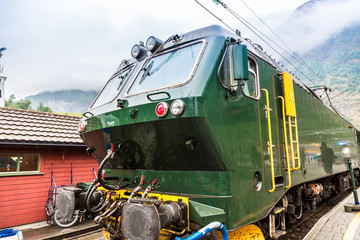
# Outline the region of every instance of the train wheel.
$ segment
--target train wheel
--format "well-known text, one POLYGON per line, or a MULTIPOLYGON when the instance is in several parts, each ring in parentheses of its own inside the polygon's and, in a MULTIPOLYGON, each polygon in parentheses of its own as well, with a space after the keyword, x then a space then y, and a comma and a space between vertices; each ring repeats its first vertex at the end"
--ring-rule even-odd
MULTIPOLYGON (((229 231, 228 234, 230 240, 245 240, 249 239, 256 240, 265 240, 265 238, 261 230, 258 226, 251 224, 241 228, 234 231, 229 231)), ((219 232, 217 232, 220 240, 222 239, 221 233, 219 232)))

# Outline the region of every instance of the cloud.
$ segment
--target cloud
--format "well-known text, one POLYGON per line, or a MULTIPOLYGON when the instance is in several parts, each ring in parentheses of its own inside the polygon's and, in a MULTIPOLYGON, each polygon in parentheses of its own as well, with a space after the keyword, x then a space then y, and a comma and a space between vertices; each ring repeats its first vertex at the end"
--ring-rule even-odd
MULTIPOLYGON (((146 41, 147 37, 153 35, 161 39, 167 39, 170 35, 182 33, 213 24, 223 25, 202 8, 193 0, 171 2, 164 0, 149 1, 143 0, 124 1, 112 0, 51 0, 34 0, 24 1, 20 0, 0 1, 0 47, 8 47, 0 62, 4 67, 4 73, 8 77, 5 94, 8 96, 13 93, 19 98, 38 93, 42 91, 67 89, 100 90, 122 59, 130 57, 130 50, 132 46, 140 41, 146 41)), ((343 28, 359 21, 360 16, 356 12, 359 8, 360 0, 336 1, 332 0, 320 1, 308 12, 308 16, 294 15, 288 19, 294 9, 307 0, 276 0, 275 4, 267 0, 255 1, 243 0, 291 45, 298 51, 306 51, 319 44, 338 32, 343 28), (275 26, 282 26, 279 30, 275 26)), ((249 37, 255 42, 259 42, 257 38, 223 8, 207 0, 198 0, 232 27, 240 29, 244 37, 249 37)), ((255 25, 262 29, 261 24, 239 0, 225 0, 226 4, 255 25)), ((267 46, 263 46, 267 51, 271 49, 267 46)))
POLYGON ((312 4, 308 4, 294 12, 288 20, 278 30, 288 44, 294 48, 299 53, 305 53, 320 45, 333 36, 340 32, 345 28, 352 26, 355 24, 360 24, 360 13, 359 15, 360 4, 359 0, 319 0, 315 1, 312 1, 312 4))
MULTIPOLYGON (((140 41, 145 41, 151 34, 163 39, 173 34, 186 32, 200 25, 194 23, 198 9, 194 9, 194 1, 189 1, 185 4, 179 2, 176 6, 164 0, 152 1, 123 1, 107 0, 103 1, 87 0, 54 0, 50 1, 40 0, 23 1, 14 0, 12 1, 0 1, 0 20, 2 24, 0 28, 0 45, 8 48, 0 62, 4 67, 4 72, 8 79, 6 83, 6 97, 13 93, 19 98, 47 90, 55 90, 77 88, 87 90, 100 90, 122 59, 130 57, 130 50, 132 46, 140 41)), ((207 14, 203 20, 210 18, 207 14)))

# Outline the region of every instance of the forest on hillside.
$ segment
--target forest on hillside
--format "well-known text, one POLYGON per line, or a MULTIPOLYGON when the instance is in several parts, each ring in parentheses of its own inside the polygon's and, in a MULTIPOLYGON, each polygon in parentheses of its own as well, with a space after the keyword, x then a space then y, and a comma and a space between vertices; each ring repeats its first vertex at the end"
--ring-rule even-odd
MULTIPOLYGON (((360 25, 356 25, 345 29, 328 40, 320 46, 301 56, 307 65, 298 65, 297 68, 314 81, 319 86, 315 86, 305 78, 301 78, 302 81, 316 89, 316 93, 324 99, 324 102, 329 104, 328 98, 325 91, 327 91, 331 104, 351 122, 360 129, 360 25), (321 87, 325 85, 326 89, 321 87)), ((292 72, 297 72, 293 68, 292 72)), ((298 73, 299 77, 302 75, 298 73)))

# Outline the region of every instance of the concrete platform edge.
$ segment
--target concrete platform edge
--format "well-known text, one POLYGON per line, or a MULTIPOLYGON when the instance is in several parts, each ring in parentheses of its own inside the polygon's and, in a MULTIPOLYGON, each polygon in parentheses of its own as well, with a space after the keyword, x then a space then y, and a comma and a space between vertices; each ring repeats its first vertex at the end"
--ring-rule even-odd
POLYGON ((313 240, 321 229, 326 223, 339 209, 340 208, 344 208, 344 204, 347 202, 351 201, 353 197, 353 194, 349 194, 349 196, 348 196, 340 202, 327 213, 323 216, 322 216, 308 233, 303 239, 304 240, 313 240))

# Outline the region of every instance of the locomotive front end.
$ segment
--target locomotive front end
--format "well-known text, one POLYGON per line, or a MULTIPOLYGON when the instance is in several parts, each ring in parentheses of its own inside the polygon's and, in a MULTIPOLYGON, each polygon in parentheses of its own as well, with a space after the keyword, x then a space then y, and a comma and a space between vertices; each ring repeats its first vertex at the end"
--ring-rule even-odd
MULTIPOLYGON (((104 200, 97 206, 88 205, 87 210, 101 213, 95 220, 106 232, 106 236, 115 239, 173 239, 186 236, 215 221, 227 223, 226 207, 231 197, 229 183, 230 174, 220 146, 213 135, 207 118, 208 114, 217 114, 210 101, 205 102, 204 94, 208 88, 217 87, 217 71, 227 40, 224 29, 215 26, 181 35, 175 35, 163 42, 153 37, 149 38, 145 45, 137 44, 131 49, 132 59, 123 61, 90 107, 79 126, 80 134, 88 148, 88 153, 93 154, 100 164, 97 178, 90 193, 99 185, 98 191, 102 191, 104 200)), ((213 230, 224 225, 216 225, 207 233, 208 239, 216 239, 217 234, 213 230)))

